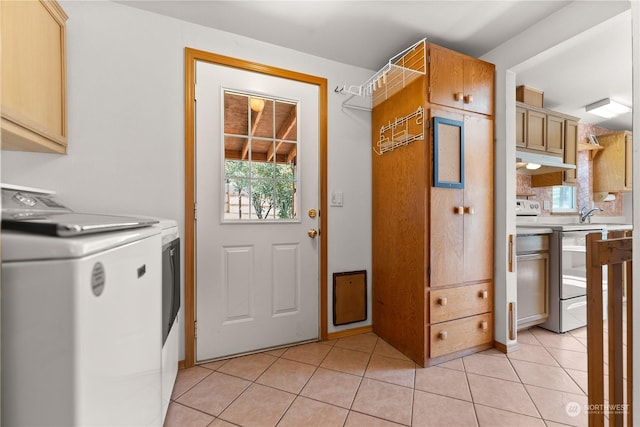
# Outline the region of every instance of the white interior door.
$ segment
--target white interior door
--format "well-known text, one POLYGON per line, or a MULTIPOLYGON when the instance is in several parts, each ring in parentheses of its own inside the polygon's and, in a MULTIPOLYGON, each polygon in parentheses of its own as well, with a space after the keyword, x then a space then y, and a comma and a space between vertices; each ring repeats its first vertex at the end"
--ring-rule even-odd
POLYGON ((254 72, 198 61, 196 67, 196 323, 196 362, 287 344, 316 339, 319 335, 318 309, 319 305, 318 285, 319 237, 310 237, 309 230, 318 229, 319 219, 308 212, 319 207, 318 182, 319 95, 317 86, 254 72))

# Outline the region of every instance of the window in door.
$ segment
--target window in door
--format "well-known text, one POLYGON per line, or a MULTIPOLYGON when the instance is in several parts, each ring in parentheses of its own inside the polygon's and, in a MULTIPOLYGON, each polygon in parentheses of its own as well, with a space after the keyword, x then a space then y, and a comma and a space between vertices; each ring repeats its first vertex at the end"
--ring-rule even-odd
POLYGON ((223 217, 225 222, 248 221, 289 221, 296 220, 298 210, 296 193, 298 189, 297 169, 298 147, 297 102, 235 91, 225 90, 223 115, 224 131, 224 162, 223 217))

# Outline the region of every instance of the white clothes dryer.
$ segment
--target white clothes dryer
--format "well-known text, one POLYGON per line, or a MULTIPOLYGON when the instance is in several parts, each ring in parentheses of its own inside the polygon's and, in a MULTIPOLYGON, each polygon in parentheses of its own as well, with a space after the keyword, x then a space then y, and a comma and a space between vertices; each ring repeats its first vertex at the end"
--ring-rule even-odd
POLYGON ((48 213, 43 204, 62 206, 50 193, 30 189, 6 190, 3 186, 2 275, 1 323, 2 341, 2 425, 13 426, 160 426, 162 422, 161 395, 161 282, 162 278, 161 233, 146 220, 123 219, 112 232, 105 222, 92 220, 101 231, 79 232, 82 214, 74 214, 78 220, 69 222, 69 212, 65 212, 65 224, 61 227, 55 213, 48 213), (22 216, 32 221, 40 221, 40 231, 16 231, 5 228, 6 223, 22 216), (11 203, 20 199, 32 205, 22 211, 11 203), (67 237, 61 237, 50 230, 73 230, 67 237), (41 225, 46 223, 47 232, 43 232, 41 225), (135 224, 128 227, 122 223, 135 224))

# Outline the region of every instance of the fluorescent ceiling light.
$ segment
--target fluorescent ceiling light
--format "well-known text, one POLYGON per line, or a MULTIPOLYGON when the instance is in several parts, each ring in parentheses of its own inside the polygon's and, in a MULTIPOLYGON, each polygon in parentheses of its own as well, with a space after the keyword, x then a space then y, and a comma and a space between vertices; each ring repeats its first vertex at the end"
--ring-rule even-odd
POLYGON ((632 110, 626 106, 616 102, 608 98, 604 99, 586 106, 585 109, 588 112, 599 116, 605 118, 612 118, 622 114, 630 112, 632 110))

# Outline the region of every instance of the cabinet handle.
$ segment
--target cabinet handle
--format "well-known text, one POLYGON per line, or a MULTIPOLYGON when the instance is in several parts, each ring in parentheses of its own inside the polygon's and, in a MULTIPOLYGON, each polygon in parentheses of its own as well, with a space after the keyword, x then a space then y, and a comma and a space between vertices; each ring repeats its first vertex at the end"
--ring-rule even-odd
POLYGON ((472 207, 464 207, 464 212, 465 214, 469 214, 471 215, 475 213, 475 209, 472 207))
POLYGON ((484 290, 479 292, 478 296, 483 299, 487 299, 488 297, 488 291, 486 290, 484 290))
POLYGON ((484 331, 486 331, 488 328, 488 322, 486 321, 482 321, 480 324, 480 328, 484 331))
POLYGON ((455 101, 459 101, 463 100, 463 93, 461 92, 458 92, 454 93, 454 99, 455 101))
POLYGON ((469 94, 468 94, 464 96, 464 103, 468 104, 473 102, 473 95, 469 94))
POLYGON ((447 304, 447 298, 445 297, 439 297, 437 301, 439 305, 444 306, 448 305, 447 304))
POLYGON ((444 340, 446 340, 448 335, 447 331, 440 331, 438 335, 439 339, 444 340))
POLYGON ((463 215, 465 210, 463 206, 456 206, 458 207, 454 207, 454 213, 458 215, 463 215))

